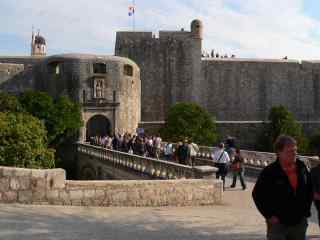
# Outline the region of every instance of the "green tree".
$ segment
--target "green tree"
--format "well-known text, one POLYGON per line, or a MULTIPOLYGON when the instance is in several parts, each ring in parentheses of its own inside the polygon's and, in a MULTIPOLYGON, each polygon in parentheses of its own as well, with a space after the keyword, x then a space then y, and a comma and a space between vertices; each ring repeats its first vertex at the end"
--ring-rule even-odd
POLYGON ((48 128, 47 124, 50 124, 51 115, 53 114, 54 110, 54 105, 53 98, 46 93, 45 92, 35 91, 27 91, 20 95, 18 99, 21 105, 25 111, 31 114, 39 119, 44 122, 47 128, 48 128))
POLYGON ((60 96, 55 102, 54 109, 54 113, 51 118, 53 130, 51 131, 54 133, 52 137, 51 142, 55 143, 56 146, 62 143, 68 139, 66 138, 72 138, 76 136, 80 128, 83 124, 82 120, 81 111, 79 104, 72 102, 69 98, 65 96, 60 96))
POLYGON ((308 152, 308 141, 304 136, 303 131, 301 126, 295 119, 292 113, 283 105, 278 105, 280 106, 275 106, 271 108, 268 118, 270 122, 270 124, 265 133, 266 141, 267 151, 273 151, 273 144, 276 139, 279 135, 284 134, 289 135, 295 138, 298 142, 299 152, 304 153, 308 152))
POLYGON ((21 108, 20 104, 18 100, 15 96, 4 92, 0 92, 0 112, 16 112, 21 110, 21 108))
POLYGON ((0 112, 0 165, 33 168, 50 168, 54 167, 54 149, 47 149, 46 132, 44 125, 38 119, 26 113, 0 112))
POLYGON ((161 134, 164 139, 175 142, 179 141, 186 137, 191 139, 195 142, 199 144, 207 145, 211 145, 215 142, 217 137, 216 132, 216 128, 215 123, 211 115, 205 110, 198 105, 194 103, 178 103, 170 108, 167 119, 165 128, 161 129, 161 134))
POLYGON ((50 146, 56 147, 64 141, 66 137, 70 137, 76 133, 82 125, 81 113, 79 105, 73 102, 66 96, 62 96, 55 100, 45 92, 29 91, 23 94, 18 98, 23 108, 28 112, 34 116, 40 119, 44 123, 48 133, 48 141, 50 146))

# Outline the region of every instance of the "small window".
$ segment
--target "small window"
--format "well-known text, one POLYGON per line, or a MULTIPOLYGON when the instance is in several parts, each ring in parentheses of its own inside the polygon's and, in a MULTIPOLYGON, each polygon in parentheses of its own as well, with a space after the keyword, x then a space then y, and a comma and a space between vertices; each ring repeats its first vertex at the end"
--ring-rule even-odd
POLYGON ((83 90, 83 103, 87 102, 86 101, 86 92, 87 91, 83 90))
POLYGON ((104 63, 97 63, 93 64, 93 72, 99 74, 105 74, 107 73, 106 64, 104 63))
POLYGON ((49 65, 49 69, 48 69, 50 74, 59 75, 60 73, 60 64, 56 62, 51 63, 49 65))
POLYGON ((124 74, 128 76, 133 76, 133 67, 130 65, 124 65, 124 74))

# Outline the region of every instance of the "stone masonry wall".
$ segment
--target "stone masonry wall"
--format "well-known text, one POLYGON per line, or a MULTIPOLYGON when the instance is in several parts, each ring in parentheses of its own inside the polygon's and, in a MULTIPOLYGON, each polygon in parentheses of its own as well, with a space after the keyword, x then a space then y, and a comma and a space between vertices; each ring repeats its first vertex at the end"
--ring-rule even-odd
POLYGON ((88 206, 191 206, 220 204, 222 201, 222 182, 215 180, 157 180, 135 181, 65 181, 65 172, 63 169, 43 170, 26 169, 6 167, 0 167, 0 202, 5 203, 42 204, 65 205, 88 206))
POLYGON ((170 106, 177 102, 186 101, 198 101, 201 81, 201 40, 194 38, 191 32, 183 31, 159 31, 159 38, 153 37, 151 32, 117 32, 115 55, 129 58, 136 62, 141 70, 141 116, 144 121, 155 121, 164 120, 170 106))
POLYGON ((270 109, 274 106, 282 104, 290 110, 298 120, 310 121, 311 120, 318 120, 320 115, 319 108, 319 85, 320 81, 319 76, 319 64, 310 62, 304 62, 300 63, 296 61, 282 60, 232 59, 209 59, 202 62, 206 93, 203 97, 205 101, 204 105, 209 112, 215 116, 218 121, 262 121, 266 120, 270 109))

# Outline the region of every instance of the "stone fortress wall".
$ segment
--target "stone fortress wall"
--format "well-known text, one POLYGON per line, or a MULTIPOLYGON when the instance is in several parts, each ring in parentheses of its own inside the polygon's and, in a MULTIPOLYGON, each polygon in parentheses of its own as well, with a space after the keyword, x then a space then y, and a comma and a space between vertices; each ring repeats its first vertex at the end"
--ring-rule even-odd
POLYGON ((198 91, 201 85, 201 43, 202 33, 198 29, 201 27, 197 21, 193 23, 193 32, 182 31, 178 32, 174 31, 159 31, 159 38, 154 37, 151 32, 117 32, 115 51, 115 55, 127 57, 135 61, 141 70, 142 88, 142 100, 143 104, 141 110, 144 121, 155 121, 164 119, 169 108, 174 102, 181 101, 188 101, 192 100, 197 101, 199 97, 198 91))
POLYGON ((244 59, 203 59, 202 66, 205 82, 206 95, 204 97, 204 105, 219 121, 249 121, 266 120, 269 112, 272 106, 282 104, 288 107, 293 113, 298 120, 309 121, 319 120, 320 114, 320 81, 319 77, 320 71, 320 62, 304 61, 300 64, 298 61, 286 60, 266 60, 244 59))
MULTIPOLYGON (((48 92, 51 96, 56 97, 63 95, 68 95, 75 101, 82 105, 83 120, 85 124, 93 117, 98 115, 104 117, 109 123, 104 127, 109 129, 107 133, 111 133, 126 130, 134 132, 137 127, 141 117, 140 104, 141 93, 140 70, 138 66, 131 60, 119 57, 103 55, 75 54, 63 54, 47 57, 0 57, 0 90, 16 93, 23 92, 28 89, 33 89, 48 92)), ((81 131, 81 136, 83 140, 86 135, 86 125, 81 131)), ((93 128, 97 128, 97 123, 93 123, 93 128)))
MULTIPOLYGON (((298 120, 303 122, 309 132, 320 127, 320 81, 319 77, 320 69, 320 61, 302 61, 273 59, 211 58, 201 58, 201 43, 203 27, 199 20, 194 20, 191 24, 191 31, 174 31, 170 32, 160 31, 159 38, 152 37, 152 33, 142 32, 118 32, 116 41, 115 54, 120 56, 127 57, 137 62, 141 70, 142 94, 142 122, 163 121, 170 106, 180 101, 195 101, 208 110, 219 121, 218 131, 222 132, 232 123, 228 134, 244 139, 252 139, 254 134, 247 131, 249 124, 251 129, 261 129, 265 124, 261 123, 266 121, 270 108, 275 105, 283 104, 291 111, 298 120), (196 34, 195 22, 200 28, 199 35, 196 34)), ((249 143, 242 146, 252 145, 249 143)), ((143 125, 148 128, 147 124, 143 125)))
POLYGON ((43 59, 40 57, 23 57, 25 56, 18 57, 0 56, 0 90, 9 92, 13 93, 17 93, 22 92, 28 89, 33 89, 34 77, 33 66, 40 62, 43 59))
POLYGON ((8 167, 0 167, 0 202, 7 203, 41 204, 64 205, 87 206, 150 206, 154 207, 161 206, 193 206, 222 204, 222 182, 210 179, 178 180, 157 180, 135 181, 67 181, 65 178, 65 171, 62 169, 42 170, 14 168, 8 167))

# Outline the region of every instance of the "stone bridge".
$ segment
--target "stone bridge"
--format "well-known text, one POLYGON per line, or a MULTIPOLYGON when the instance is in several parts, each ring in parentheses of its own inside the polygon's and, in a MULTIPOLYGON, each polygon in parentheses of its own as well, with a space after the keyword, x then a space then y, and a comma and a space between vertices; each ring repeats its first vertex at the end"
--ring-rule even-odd
MULTIPOLYGON (((180 164, 168 161, 145 157, 107 149, 101 147, 78 142, 78 163, 77 165, 78 179, 85 180, 101 180, 112 179, 119 180, 156 179, 211 178, 216 169, 213 166, 213 162, 211 158, 211 153, 216 150, 214 147, 200 146, 200 150, 196 159, 194 167, 180 164)), ((241 152, 244 159, 246 171, 250 175, 257 175, 261 170, 263 168, 268 165, 276 159, 275 153, 259 152, 242 150, 241 152)), ((299 156, 309 167, 316 165, 319 161, 317 157, 299 156)), ((174 144, 174 151, 178 147, 174 144)))
POLYGON ((205 164, 200 164, 203 166, 197 166, 193 167, 172 162, 130 154, 118 151, 110 150, 105 148, 84 143, 78 143, 77 149, 78 151, 78 161, 77 165, 78 179, 83 180, 101 180, 112 179, 119 180, 123 179, 127 180, 148 179, 180 179, 203 178, 211 178, 216 169, 212 166, 205 166, 205 164))

